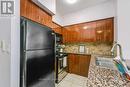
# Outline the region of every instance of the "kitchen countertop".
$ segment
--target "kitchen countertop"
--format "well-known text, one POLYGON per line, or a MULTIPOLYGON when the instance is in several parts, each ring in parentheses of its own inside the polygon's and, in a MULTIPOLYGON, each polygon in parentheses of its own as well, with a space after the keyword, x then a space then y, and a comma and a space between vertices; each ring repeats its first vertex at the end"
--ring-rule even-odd
MULTIPOLYGON (((95 61, 95 60, 97 56, 100 57, 98 56, 103 57, 112 58, 111 56, 105 55, 106 56, 100 55, 87 54, 81 53, 67 53, 67 54, 82 55, 91 55, 91 59, 90 63, 88 76, 88 80, 86 85, 88 86, 86 87, 130 87, 130 82, 127 81, 122 79, 118 71, 117 70, 113 70, 111 69, 105 68, 98 66, 96 66, 95 61)), ((128 61, 127 59, 127 63, 130 67, 130 60, 128 61)), ((64 53, 66 53, 65 51, 64 53)))
POLYGON ((95 55, 103 57, 101 56, 106 57, 110 58, 109 57, 111 58, 113 56, 109 55, 104 55, 106 54, 103 55, 99 54, 87 53, 89 54, 83 53, 73 53, 63 52, 59 52, 62 53, 70 54, 79 55, 95 55))
POLYGON ((92 55, 89 69, 88 79, 87 83, 88 87, 130 87, 130 82, 123 80, 120 76, 119 72, 118 71, 105 68, 104 68, 97 66, 96 66, 95 62, 96 56, 92 55))

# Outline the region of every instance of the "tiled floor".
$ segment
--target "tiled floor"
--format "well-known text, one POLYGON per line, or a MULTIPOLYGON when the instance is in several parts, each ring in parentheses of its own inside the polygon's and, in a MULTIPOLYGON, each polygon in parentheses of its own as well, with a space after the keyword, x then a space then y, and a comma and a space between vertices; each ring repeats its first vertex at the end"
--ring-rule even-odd
POLYGON ((56 87, 87 87, 86 81, 87 82, 88 81, 87 78, 73 74, 69 74, 58 84, 56 84, 56 87))

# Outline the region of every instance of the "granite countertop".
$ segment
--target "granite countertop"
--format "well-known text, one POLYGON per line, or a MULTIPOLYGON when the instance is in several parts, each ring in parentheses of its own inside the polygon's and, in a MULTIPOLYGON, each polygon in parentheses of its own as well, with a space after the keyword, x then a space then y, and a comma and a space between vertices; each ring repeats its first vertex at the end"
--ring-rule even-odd
POLYGON ((96 66, 95 61, 96 56, 92 55, 89 69, 88 79, 87 83, 88 87, 130 87, 130 82, 127 81, 122 79, 120 76, 119 72, 118 71, 105 68, 102 68, 98 66, 96 66))
MULTIPOLYGON (((75 53, 71 53, 63 52, 68 54, 83 55, 91 55, 91 59, 89 69, 87 81, 86 83, 87 87, 130 87, 130 82, 122 79, 119 72, 117 70, 113 70, 108 68, 104 68, 99 66, 96 66, 96 62, 94 61, 96 61, 96 57, 99 56, 104 57, 104 56, 98 55, 89 54, 75 53)), ((111 56, 106 56, 105 57, 109 58, 110 57, 111 59, 111 56)))
POLYGON ((105 55, 101 54, 98 54, 94 53, 96 54, 92 53, 81 53, 69 52, 59 52, 62 53, 70 54, 81 55, 91 55, 102 56, 100 57, 104 56, 102 57, 109 57, 107 58, 111 57, 110 58, 113 56, 109 55, 103 54, 105 55))

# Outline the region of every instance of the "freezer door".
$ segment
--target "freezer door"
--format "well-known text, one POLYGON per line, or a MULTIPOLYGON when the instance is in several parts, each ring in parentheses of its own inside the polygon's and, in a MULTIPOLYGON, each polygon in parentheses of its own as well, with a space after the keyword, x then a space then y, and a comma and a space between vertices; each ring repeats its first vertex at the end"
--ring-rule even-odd
POLYGON ((26 45, 26 50, 29 50, 42 49, 54 48, 54 42, 55 38, 51 29, 47 27, 41 25, 37 23, 29 21, 26 21, 26 43, 25 41, 26 45))
POLYGON ((55 87, 54 82, 54 61, 55 63, 54 58, 54 51, 50 49, 46 50, 32 51, 27 51, 26 54, 26 76, 25 74, 26 78, 26 87, 55 87))

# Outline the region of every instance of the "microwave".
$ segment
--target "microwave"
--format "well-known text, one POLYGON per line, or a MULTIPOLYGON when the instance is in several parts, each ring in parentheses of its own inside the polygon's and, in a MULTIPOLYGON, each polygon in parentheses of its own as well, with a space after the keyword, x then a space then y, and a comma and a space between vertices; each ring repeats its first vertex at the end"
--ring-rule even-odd
POLYGON ((63 38, 62 34, 56 33, 55 32, 56 36, 56 42, 58 43, 62 43, 63 42, 63 38))

